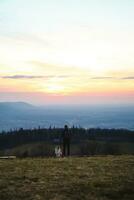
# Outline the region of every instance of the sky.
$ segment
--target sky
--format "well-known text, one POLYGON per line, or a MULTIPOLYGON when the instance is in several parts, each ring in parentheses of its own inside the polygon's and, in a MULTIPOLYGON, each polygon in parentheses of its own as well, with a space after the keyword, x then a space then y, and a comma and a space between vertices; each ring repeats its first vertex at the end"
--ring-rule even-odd
POLYGON ((125 103, 129 104, 134 102, 134 22, 134 0, 41 0, 0 0, 0 101, 25 101, 36 104, 79 104, 102 103, 125 103))

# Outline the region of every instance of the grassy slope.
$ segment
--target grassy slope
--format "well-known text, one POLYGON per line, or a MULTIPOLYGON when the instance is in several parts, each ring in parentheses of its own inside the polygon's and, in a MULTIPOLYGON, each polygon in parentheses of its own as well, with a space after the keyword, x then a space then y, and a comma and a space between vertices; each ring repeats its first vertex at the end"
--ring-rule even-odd
POLYGON ((57 159, 53 158, 47 159, 28 159, 4 160, 0 160, 0 200, 50 200, 48 199, 57 200, 85 200, 83 199, 92 200, 103 200, 114 199, 125 200, 134 199, 134 156, 108 156, 106 157, 101 157, 65 158, 57 159))

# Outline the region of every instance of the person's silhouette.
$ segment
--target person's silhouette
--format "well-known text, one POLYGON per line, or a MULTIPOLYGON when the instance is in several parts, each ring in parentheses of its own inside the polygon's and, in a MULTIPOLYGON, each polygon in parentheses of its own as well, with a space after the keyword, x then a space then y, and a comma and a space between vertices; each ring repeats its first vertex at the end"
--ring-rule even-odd
POLYGON ((70 135, 69 130, 67 125, 64 126, 63 137, 63 156, 67 156, 65 155, 69 156, 70 154, 70 135))

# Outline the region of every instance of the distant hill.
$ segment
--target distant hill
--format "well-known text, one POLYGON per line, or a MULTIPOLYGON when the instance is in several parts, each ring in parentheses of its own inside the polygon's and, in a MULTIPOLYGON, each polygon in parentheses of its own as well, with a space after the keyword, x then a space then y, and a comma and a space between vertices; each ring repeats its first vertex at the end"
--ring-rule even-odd
POLYGON ((28 109, 32 109, 35 107, 33 105, 23 102, 0 102, 0 111, 6 111, 4 112, 8 111, 8 112, 12 110, 19 110, 28 109))
POLYGON ((2 130, 6 130, 23 127, 25 128, 26 126, 27 121, 30 121, 32 118, 33 111, 35 114, 36 107, 30 104, 23 102, 0 102, 0 131, 2 130))

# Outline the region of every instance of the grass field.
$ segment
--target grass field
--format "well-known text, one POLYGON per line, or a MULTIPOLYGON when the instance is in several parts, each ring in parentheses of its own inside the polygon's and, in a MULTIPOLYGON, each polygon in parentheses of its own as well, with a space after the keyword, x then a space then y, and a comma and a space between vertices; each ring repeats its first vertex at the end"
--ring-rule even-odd
POLYGON ((11 160, 0 160, 0 200, 50 200, 48 199, 55 200, 106 200, 110 199, 121 200, 134 200, 134 156, 106 156, 104 157, 85 157, 77 158, 73 157, 67 158, 62 158, 58 159, 54 158, 19 159, 11 160))

